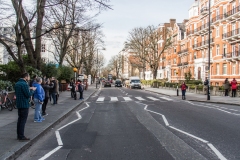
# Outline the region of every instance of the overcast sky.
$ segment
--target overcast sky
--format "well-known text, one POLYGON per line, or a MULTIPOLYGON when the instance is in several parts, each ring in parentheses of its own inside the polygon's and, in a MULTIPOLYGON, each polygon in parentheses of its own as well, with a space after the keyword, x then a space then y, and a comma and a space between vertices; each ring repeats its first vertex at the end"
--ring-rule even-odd
POLYGON ((103 23, 103 32, 105 35, 104 41, 105 41, 106 50, 102 51, 108 61, 111 57, 111 56, 119 53, 123 48, 123 44, 127 39, 129 31, 136 27, 145 27, 149 25, 153 25, 157 26, 158 24, 163 23, 169 22, 169 19, 176 19, 178 23, 181 23, 184 19, 188 19, 188 11, 191 6, 195 0, 111 0, 110 4, 112 5, 113 10, 109 10, 102 12, 102 14, 96 18, 98 23, 103 23))

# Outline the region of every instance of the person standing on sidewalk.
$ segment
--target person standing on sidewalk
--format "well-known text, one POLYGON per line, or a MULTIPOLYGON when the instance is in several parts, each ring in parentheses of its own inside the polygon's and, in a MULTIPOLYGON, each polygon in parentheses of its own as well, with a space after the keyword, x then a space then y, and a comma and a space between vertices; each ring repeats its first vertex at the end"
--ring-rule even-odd
POLYGON ((207 95, 208 93, 208 84, 209 82, 207 77, 206 76, 204 83, 204 94, 207 95))
POLYGON ((82 85, 82 81, 79 80, 78 83, 78 90, 80 94, 80 98, 78 99, 83 100, 84 99, 83 96, 84 86, 82 85))
POLYGON ((75 87, 73 79, 72 78, 69 84, 69 85, 71 88, 71 98, 74 98, 74 87, 75 87))
POLYGON ((53 87, 54 88, 50 89, 51 95, 50 96, 52 97, 53 101, 53 105, 57 104, 56 99, 56 92, 57 94, 56 90, 57 86, 56 87, 56 82, 54 77, 52 77, 52 79, 51 83, 53 83, 53 87))
POLYGON ((53 89, 53 85, 49 84, 50 83, 47 79, 47 81, 43 81, 42 86, 44 90, 45 94, 45 98, 42 106, 42 116, 44 116, 48 115, 46 112, 46 107, 48 103, 49 97, 49 91, 52 87, 53 89))
POLYGON ((33 86, 37 88, 36 89, 34 93, 34 97, 35 109, 34 122, 43 122, 41 121, 45 120, 42 116, 41 112, 42 110, 42 105, 45 98, 45 94, 44 90, 41 85, 42 81, 42 78, 41 77, 37 77, 36 82, 37 83, 33 83, 33 86))
POLYGON ((185 100, 186 100, 186 94, 185 96, 186 92, 187 86, 184 81, 183 83, 182 81, 182 85, 180 86, 182 91, 182 99, 185 100))
POLYGON ((237 82, 234 77, 233 80, 231 82, 232 96, 232 97, 236 97, 237 83, 237 82))
POLYGON ((230 81, 229 83, 228 78, 226 78, 223 84, 224 84, 225 96, 228 96, 229 91, 230 87, 230 81))
POLYGON ((37 89, 34 87, 29 87, 28 82, 30 79, 30 77, 28 73, 24 73, 22 76, 22 77, 15 85, 16 103, 16 105, 18 109, 18 114, 17 131, 17 139, 20 140, 30 140, 30 138, 25 137, 24 131, 29 111, 29 106, 30 108, 29 102, 30 98, 33 94, 33 92, 37 89))

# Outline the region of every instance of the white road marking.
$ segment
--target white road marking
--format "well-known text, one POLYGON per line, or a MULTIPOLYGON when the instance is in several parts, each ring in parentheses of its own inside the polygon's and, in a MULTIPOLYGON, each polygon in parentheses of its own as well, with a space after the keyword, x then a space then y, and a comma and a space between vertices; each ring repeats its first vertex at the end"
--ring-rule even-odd
POLYGON ((152 97, 146 97, 148 98, 155 101, 159 100, 159 99, 152 97))
POLYGON ((116 97, 111 97, 111 101, 118 101, 118 98, 116 97))
POLYGON ((125 101, 132 101, 132 99, 128 97, 123 97, 125 101))
POLYGON ((97 102, 100 102, 104 101, 104 97, 99 97, 97 100, 97 102))
POLYGON ((160 98, 170 101, 172 101, 172 99, 165 97, 160 97, 160 98))
POLYGON ((51 156, 51 155, 57 151, 61 148, 62 148, 63 144, 60 133, 59 131, 64 128, 68 126, 73 123, 74 123, 79 120, 83 118, 82 117, 79 112, 80 112, 90 107, 88 103, 85 102, 85 104, 88 106, 78 111, 77 112, 77 117, 79 117, 75 120, 63 126, 55 131, 56 138, 59 146, 53 150, 49 152, 44 156, 39 159, 40 160, 44 160, 51 156))
POLYGON ((171 128, 175 130, 177 130, 177 131, 189 136, 198 140, 204 143, 208 143, 209 142, 205 140, 191 134, 176 128, 171 126, 168 126, 171 128))
MULTIPOLYGON (((161 115, 166 125, 167 126, 175 130, 184 134, 200 141, 207 144, 211 149, 218 157, 221 160, 227 160, 213 145, 206 140, 203 139, 198 137, 186 132, 181 130, 169 125, 169 124, 166 118, 163 114, 149 110, 147 109, 148 105, 142 103, 138 103, 144 105, 145 105, 144 110, 148 111, 149 112, 155 113, 156 114, 161 115)), ((192 103, 190 102, 189 102, 190 104, 192 103)))
POLYGON ((64 145, 63 144, 63 142, 62 142, 60 134, 58 130, 56 131, 55 132, 55 133, 59 147, 60 146, 64 145))
POLYGON ((59 146, 57 147, 51 151, 41 158, 38 160, 44 160, 48 158, 57 151, 61 148, 63 147, 61 146, 59 146))
POLYGON ((238 116, 240 116, 240 114, 234 113, 227 111, 226 112, 227 108, 226 110, 220 108, 224 108, 222 107, 212 107, 204 105, 195 104, 191 102, 187 101, 186 102, 188 103, 194 105, 192 106, 197 106, 206 108, 215 109, 226 113, 238 116))
POLYGON ((209 146, 218 157, 220 160, 227 160, 214 146, 210 143, 206 144, 209 146))
POLYGON ((139 100, 141 100, 139 101, 146 100, 141 97, 134 97, 139 100))
POLYGON ((128 93, 125 94, 128 95, 128 93))

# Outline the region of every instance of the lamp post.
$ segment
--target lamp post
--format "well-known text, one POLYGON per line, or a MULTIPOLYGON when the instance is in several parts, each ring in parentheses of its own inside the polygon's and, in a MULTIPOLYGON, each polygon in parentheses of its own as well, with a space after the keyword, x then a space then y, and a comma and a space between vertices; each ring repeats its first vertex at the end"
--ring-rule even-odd
POLYGON ((210 40, 211 36, 210 34, 211 28, 210 30, 211 25, 210 22, 211 24, 211 17, 210 19, 211 13, 211 0, 209 0, 209 18, 208 16, 209 20, 209 24, 208 28, 209 26, 208 30, 209 34, 208 32, 208 38, 209 36, 208 40, 209 38, 208 43, 208 85, 207 90, 208 88, 207 100, 210 100, 210 40))
POLYGON ((73 68, 74 74, 74 79, 76 84, 77 78, 76 80, 77 75, 76 77, 77 68, 75 67, 73 68))
POLYGON ((177 78, 177 96, 179 96, 179 93, 178 84, 179 86, 178 81, 178 72, 176 72, 177 78))
POLYGON ((99 63, 98 54, 98 50, 105 50, 105 48, 99 49, 97 47, 97 70, 96 83, 96 90, 97 88, 100 74, 99 73, 99 63))

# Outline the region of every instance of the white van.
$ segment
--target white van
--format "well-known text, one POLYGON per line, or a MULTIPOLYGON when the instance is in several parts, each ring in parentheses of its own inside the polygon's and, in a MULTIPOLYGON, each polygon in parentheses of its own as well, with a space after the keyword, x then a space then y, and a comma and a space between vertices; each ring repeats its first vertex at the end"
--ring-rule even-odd
POLYGON ((136 88, 142 89, 141 88, 141 82, 139 77, 130 77, 129 80, 130 85, 129 83, 129 85, 131 89, 136 88))

